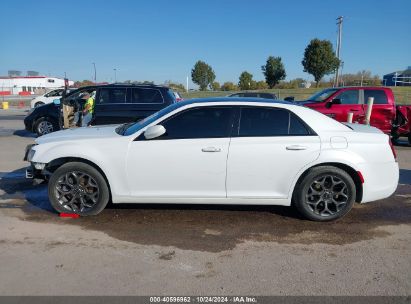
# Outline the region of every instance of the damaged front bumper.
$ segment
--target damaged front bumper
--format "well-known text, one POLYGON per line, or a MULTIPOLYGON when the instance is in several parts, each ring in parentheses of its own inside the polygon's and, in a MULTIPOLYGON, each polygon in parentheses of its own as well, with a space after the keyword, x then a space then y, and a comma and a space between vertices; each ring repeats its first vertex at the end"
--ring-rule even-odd
POLYGON ((25 154, 23 160, 26 161, 30 162, 30 166, 26 168, 25 177, 29 179, 36 179, 47 180, 49 175, 50 175, 48 171, 46 169, 46 165, 45 163, 33 162, 32 159, 35 153, 35 150, 31 149, 37 144, 31 144, 27 146, 25 150, 25 154))
POLYGON ((31 165, 25 169, 25 176, 27 179, 31 179, 48 180, 50 174, 45 168, 41 169, 37 169, 35 165, 39 163, 31 163, 31 165))

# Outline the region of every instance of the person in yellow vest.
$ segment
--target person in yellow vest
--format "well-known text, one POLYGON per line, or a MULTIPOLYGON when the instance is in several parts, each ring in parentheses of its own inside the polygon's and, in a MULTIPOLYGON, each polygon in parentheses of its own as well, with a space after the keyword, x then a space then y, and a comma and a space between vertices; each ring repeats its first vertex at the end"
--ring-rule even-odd
POLYGON ((93 116, 94 106, 95 101, 94 98, 94 92, 91 94, 87 92, 83 95, 83 99, 86 99, 86 101, 84 105, 82 121, 82 125, 80 126, 84 127, 89 126, 93 116))

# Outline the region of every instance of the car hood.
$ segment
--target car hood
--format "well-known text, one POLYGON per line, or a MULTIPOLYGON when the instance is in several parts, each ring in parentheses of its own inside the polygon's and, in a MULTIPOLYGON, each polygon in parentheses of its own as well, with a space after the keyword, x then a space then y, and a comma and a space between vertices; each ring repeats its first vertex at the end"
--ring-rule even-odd
POLYGON ((108 125, 106 126, 85 127, 69 129, 60 131, 41 136, 34 141, 38 144, 41 144, 62 141, 70 141, 87 140, 99 138, 108 138, 117 137, 121 136, 114 131, 119 125, 108 125))

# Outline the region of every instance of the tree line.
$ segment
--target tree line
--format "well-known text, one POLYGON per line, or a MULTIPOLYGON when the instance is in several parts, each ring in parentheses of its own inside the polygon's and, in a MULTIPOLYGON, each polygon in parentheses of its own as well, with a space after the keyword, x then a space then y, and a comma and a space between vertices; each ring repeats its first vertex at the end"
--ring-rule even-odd
MULTIPOLYGON (((214 71, 210 65, 205 62, 200 60, 196 62, 191 72, 192 81, 199 86, 200 90, 205 90, 209 88, 213 90, 225 90, 229 91, 238 89, 245 90, 262 89, 273 88, 286 78, 286 72, 281 57, 269 56, 264 64, 260 67, 266 81, 257 81, 253 80, 253 75, 247 71, 243 71, 239 77, 238 85, 231 82, 226 82, 222 85, 215 81, 216 76, 214 71)), ((340 65, 340 61, 335 55, 332 44, 329 40, 312 39, 305 49, 304 56, 302 62, 303 67, 305 72, 313 75, 315 81, 318 86, 323 77, 334 72, 340 65)))

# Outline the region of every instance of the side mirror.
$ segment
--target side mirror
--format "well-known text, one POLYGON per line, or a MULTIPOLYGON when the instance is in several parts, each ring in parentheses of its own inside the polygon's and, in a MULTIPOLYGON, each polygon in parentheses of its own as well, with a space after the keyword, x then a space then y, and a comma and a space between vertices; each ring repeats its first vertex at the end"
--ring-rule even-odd
POLYGON ((60 99, 54 99, 53 102, 55 105, 60 105, 61 102, 60 99))
POLYGON ((158 138, 159 137, 166 133, 166 129, 161 125, 155 125, 146 129, 146 130, 144 133, 144 137, 149 140, 150 139, 158 138))
POLYGON ((333 100, 326 102, 325 107, 328 109, 332 107, 332 106, 337 104, 341 104, 341 100, 339 99, 333 99, 333 100))
POLYGON ((295 97, 293 96, 287 96, 289 97, 285 97, 284 100, 289 102, 293 102, 295 99, 295 97))

